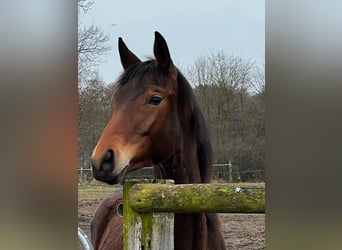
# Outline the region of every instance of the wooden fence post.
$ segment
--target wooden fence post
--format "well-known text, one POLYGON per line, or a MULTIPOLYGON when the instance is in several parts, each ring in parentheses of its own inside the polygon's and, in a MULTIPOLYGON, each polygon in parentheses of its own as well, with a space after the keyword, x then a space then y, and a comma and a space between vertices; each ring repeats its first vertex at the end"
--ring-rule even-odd
MULTIPOLYGON (((124 250, 155 250, 159 249, 172 250, 174 249, 174 213, 138 213, 131 209, 129 202, 129 191, 136 183, 152 183, 152 180, 138 179, 127 180, 124 186, 124 250)), ((174 180, 158 180, 154 183, 165 184, 173 184, 174 180)))
POLYGON ((231 161, 229 161, 228 165, 229 179, 229 183, 232 183, 233 181, 233 164, 232 166, 231 161))

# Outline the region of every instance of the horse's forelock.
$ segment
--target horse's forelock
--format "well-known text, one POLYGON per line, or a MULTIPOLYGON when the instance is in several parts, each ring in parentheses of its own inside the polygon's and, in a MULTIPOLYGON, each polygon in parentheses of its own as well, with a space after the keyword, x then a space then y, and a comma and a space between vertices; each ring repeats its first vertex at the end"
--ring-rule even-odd
POLYGON ((132 66, 128 68, 123 72, 119 78, 118 83, 119 87, 121 87, 125 85, 134 79, 138 79, 138 80, 148 75, 162 79, 163 73, 158 69, 158 65, 156 61, 157 60, 152 59, 147 61, 146 61, 132 66))

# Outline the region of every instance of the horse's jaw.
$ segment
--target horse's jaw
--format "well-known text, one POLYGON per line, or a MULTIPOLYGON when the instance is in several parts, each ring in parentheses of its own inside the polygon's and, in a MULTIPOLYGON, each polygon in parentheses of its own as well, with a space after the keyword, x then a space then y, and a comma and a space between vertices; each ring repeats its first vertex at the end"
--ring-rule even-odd
POLYGON ((123 185, 127 171, 128 167, 127 165, 126 167, 124 167, 120 173, 116 175, 112 174, 108 176, 104 177, 100 177, 94 176, 95 178, 96 179, 102 182, 106 183, 110 185, 120 184, 123 185))

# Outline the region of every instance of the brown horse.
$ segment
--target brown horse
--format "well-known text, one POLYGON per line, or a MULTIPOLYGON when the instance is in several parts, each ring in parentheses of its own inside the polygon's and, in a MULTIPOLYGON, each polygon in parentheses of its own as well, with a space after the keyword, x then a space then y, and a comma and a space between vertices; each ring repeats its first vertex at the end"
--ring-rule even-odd
MULTIPOLYGON (((111 184, 122 183, 125 173, 146 166, 154 165, 155 177, 175 180, 175 184, 184 183, 205 183, 211 180, 212 150, 205 121, 197 103, 191 87, 185 78, 172 62, 167 44, 163 37, 155 31, 154 54, 156 59, 143 62, 127 48, 122 39, 119 37, 119 52, 124 71, 115 86, 115 92, 112 99, 113 113, 112 117, 105 128, 93 152, 92 159, 93 174, 96 179, 111 184)), ((224 241, 220 231, 220 223, 216 214, 205 213, 197 214, 175 214, 174 236, 175 250, 225 249, 224 241)), ((122 242, 122 218, 116 214, 116 206, 122 201, 122 191, 117 191, 103 201, 97 210, 91 225, 92 239, 95 249, 123 249, 122 242)))

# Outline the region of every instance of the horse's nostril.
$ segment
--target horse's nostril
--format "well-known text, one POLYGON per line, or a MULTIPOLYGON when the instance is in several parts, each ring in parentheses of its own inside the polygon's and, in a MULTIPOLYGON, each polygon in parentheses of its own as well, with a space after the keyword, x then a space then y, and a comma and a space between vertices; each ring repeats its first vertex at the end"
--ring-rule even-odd
POLYGON ((108 150, 105 155, 104 157, 104 161, 112 161, 113 159, 113 151, 112 150, 108 150))
POLYGON ((107 173, 112 172, 114 165, 114 152, 112 150, 108 150, 104 156, 100 166, 100 171, 106 172, 107 173))

